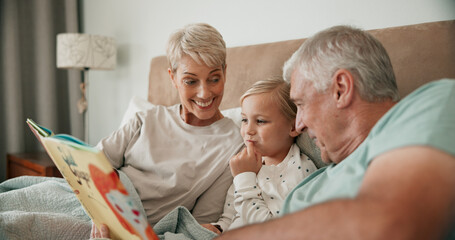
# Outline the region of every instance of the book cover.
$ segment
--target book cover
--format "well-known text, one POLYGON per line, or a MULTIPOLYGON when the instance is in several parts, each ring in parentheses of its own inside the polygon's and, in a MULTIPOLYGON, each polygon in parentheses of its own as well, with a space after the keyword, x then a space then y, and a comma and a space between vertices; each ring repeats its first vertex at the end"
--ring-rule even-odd
POLYGON ((50 130, 37 124, 30 119, 27 119, 27 124, 44 147, 46 151, 70 186, 89 216, 96 225, 106 224, 109 228, 112 239, 159 239, 153 231, 147 220, 121 182, 117 173, 106 157, 103 152, 91 146, 72 136, 64 134, 55 134, 50 130))

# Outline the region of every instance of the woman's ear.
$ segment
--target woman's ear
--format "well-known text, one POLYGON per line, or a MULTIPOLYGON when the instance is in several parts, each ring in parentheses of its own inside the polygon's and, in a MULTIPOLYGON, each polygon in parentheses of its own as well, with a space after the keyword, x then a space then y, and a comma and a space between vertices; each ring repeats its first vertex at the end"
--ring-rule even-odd
POLYGON ((296 132, 295 122, 295 118, 292 122, 292 127, 290 131, 289 135, 294 138, 295 137, 299 136, 300 134, 297 130, 296 132))
POLYGON ((172 68, 168 68, 168 73, 172 82, 172 83, 175 88, 178 88, 177 85, 175 78, 174 72, 170 69, 172 68))

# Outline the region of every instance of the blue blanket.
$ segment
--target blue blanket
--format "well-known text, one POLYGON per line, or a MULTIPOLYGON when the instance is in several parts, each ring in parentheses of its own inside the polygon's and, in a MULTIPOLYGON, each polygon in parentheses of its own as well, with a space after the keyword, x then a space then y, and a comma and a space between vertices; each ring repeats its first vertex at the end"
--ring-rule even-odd
POLYGON ((171 240, 190 240, 194 239, 199 240, 209 240, 214 238, 218 235, 202 227, 185 207, 177 207, 163 218, 154 226, 154 230, 160 239, 171 240))
MULTIPOLYGON (((91 221, 69 186, 64 179, 60 178, 40 177, 24 176, 8 180, 0 184, 0 239, 89 239, 91 228, 91 221)), ((177 207, 153 227, 160 239, 173 240, 183 240, 195 239, 199 240, 212 239, 217 235, 200 226, 187 209, 183 207, 177 207)), ((131 183, 122 172, 119 172, 121 181, 141 206, 140 199, 131 183)))
POLYGON ((64 179, 59 178, 39 177, 24 176, 8 180, 0 184, 0 239, 88 239, 90 235, 91 225, 91 221, 84 210, 69 186, 64 179))

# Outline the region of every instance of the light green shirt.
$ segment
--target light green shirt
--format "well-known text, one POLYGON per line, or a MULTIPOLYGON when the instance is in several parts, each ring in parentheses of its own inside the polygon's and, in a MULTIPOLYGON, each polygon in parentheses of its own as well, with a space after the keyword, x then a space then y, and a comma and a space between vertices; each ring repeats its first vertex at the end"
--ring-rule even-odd
POLYGON ((346 198, 354 198, 358 192, 366 170, 370 162, 379 155, 394 149, 405 146, 418 145, 431 146, 455 156, 455 81, 446 79, 432 82, 421 87, 400 101, 379 120, 362 144, 350 155, 339 164, 332 164, 325 168, 320 169, 301 182, 288 196, 283 207, 283 213, 288 213, 297 211, 319 203, 335 199, 346 198))

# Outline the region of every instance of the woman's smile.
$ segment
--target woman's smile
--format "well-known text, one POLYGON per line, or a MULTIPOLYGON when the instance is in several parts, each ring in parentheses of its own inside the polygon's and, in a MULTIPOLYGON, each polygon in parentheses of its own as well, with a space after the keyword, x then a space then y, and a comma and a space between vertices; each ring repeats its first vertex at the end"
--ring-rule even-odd
POLYGON ((197 106, 198 106, 203 109, 207 109, 212 107, 212 104, 214 99, 213 98, 208 101, 201 101, 193 100, 193 102, 195 102, 197 106))

